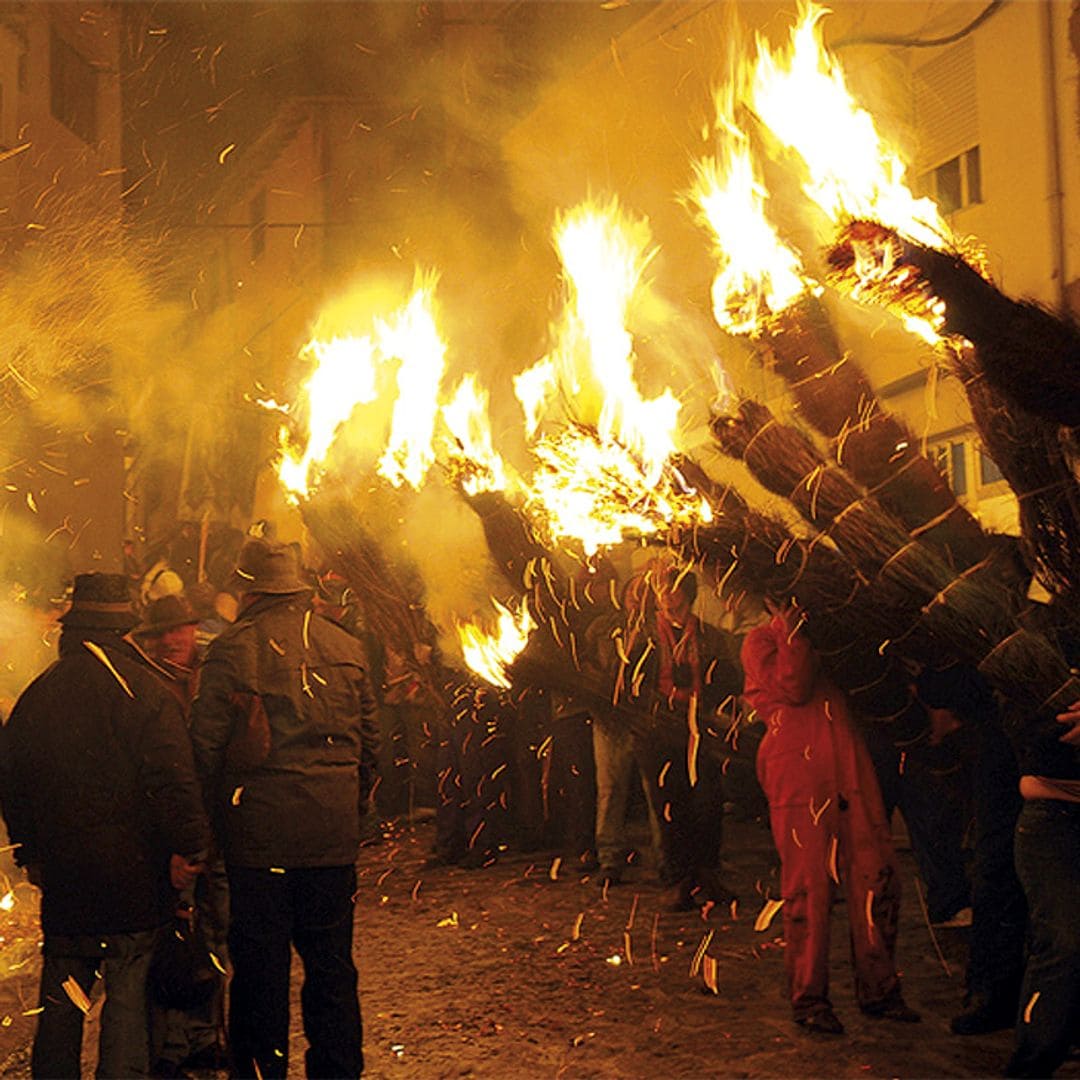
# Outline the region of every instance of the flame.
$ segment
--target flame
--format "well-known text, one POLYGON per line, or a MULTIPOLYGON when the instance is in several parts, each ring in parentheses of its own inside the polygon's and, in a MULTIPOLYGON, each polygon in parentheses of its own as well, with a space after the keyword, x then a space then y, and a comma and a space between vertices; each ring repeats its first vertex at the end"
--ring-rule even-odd
POLYGON ((552 358, 544 358, 525 371, 513 377, 515 393, 521 403, 525 416, 526 437, 531 438, 535 435, 545 410, 557 391, 558 381, 556 366, 552 358))
POLYGON ((435 458, 432 442, 439 409, 439 389, 445 367, 446 346, 436 326, 433 293, 438 276, 432 274, 419 284, 404 309, 388 322, 377 321, 376 332, 380 350, 386 359, 396 358, 401 361, 397 377, 398 397, 395 403, 388 444, 376 470, 397 488, 406 482, 418 490, 435 458))
MULTIPOLYGON (((376 396, 376 349, 371 337, 336 337, 327 342, 312 338, 300 351, 300 357, 314 360, 315 366, 301 391, 301 398, 307 405, 307 442, 300 451, 293 447, 293 434, 287 425, 278 432, 282 455, 278 465, 279 477, 286 491, 294 498, 308 495, 322 473, 324 461, 337 433, 358 404, 370 403, 376 396)), ((281 409, 277 402, 261 401, 263 407, 281 409)))
POLYGON ((572 422, 538 440, 531 448, 539 463, 529 484, 525 506, 554 542, 565 536, 579 540, 588 556, 632 533, 654 533, 676 521, 700 520, 708 504, 684 485, 681 491, 667 462, 674 450, 679 403, 669 389, 652 399, 643 398, 634 375, 634 341, 626 322, 644 271, 654 256, 647 221, 624 214, 615 198, 603 203, 585 203, 558 216, 552 237, 564 269, 567 302, 554 329, 555 343, 549 356, 514 381, 526 414, 527 429, 534 434, 544 409, 558 391, 573 410, 572 422))
POLYGON ((526 509, 554 542, 566 536, 580 541, 586 557, 594 554, 602 547, 617 544, 627 535, 652 535, 678 524, 688 526, 712 520, 710 503, 683 482, 676 470, 667 470, 654 482, 648 477, 638 459, 617 442, 603 440, 590 428, 570 427, 542 439, 532 449, 540 464, 531 479, 526 509))
POLYGON ((469 668, 493 686, 509 689, 511 684, 505 670, 523 649, 536 625, 529 612, 527 605, 523 602, 516 613, 493 598, 492 603, 498 614, 495 632, 490 633, 477 623, 459 623, 458 632, 464 658, 469 668))
POLYGON ((807 291, 819 292, 821 287, 804 275, 799 255, 782 241, 764 212, 767 194, 755 171, 748 138, 734 120, 734 86, 730 84, 725 92, 715 95, 717 156, 694 163, 695 183, 689 195, 699 208, 698 219, 711 230, 720 267, 712 285, 713 314, 719 327, 733 334, 753 334, 761 332, 765 318, 783 311, 807 291))
POLYGON ((761 39, 753 77, 753 109, 776 137, 803 157, 809 174, 803 190, 835 223, 858 218, 876 221, 922 244, 940 249, 952 240, 952 232, 930 198, 915 198, 904 182, 905 165, 899 154, 881 138, 869 113, 856 104, 847 88, 843 71, 824 46, 819 23, 828 10, 810 1, 804 5, 799 23, 793 28, 789 47, 772 53, 761 39))
POLYGON ((466 493, 472 495, 483 491, 502 490, 506 487, 505 469, 501 456, 493 449, 491 432, 487 414, 488 393, 477 386, 475 378, 471 373, 462 379, 450 403, 442 408, 443 419, 458 445, 450 449, 452 464, 466 493))
POLYGON ((644 270, 654 256, 647 220, 634 220, 622 212, 616 198, 601 206, 585 203, 558 217, 553 238, 563 266, 567 288, 567 302, 553 359, 562 386, 575 402, 578 420, 595 425, 602 440, 616 440, 641 460, 648 482, 654 483, 673 449, 679 404, 669 389, 655 399, 643 399, 637 387, 633 367, 634 358, 633 339, 626 325, 627 313, 644 270))

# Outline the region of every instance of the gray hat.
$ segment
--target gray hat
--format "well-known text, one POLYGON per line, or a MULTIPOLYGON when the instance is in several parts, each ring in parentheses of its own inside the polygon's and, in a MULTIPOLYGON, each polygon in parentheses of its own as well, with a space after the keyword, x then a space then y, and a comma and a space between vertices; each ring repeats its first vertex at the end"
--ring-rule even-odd
POLYGON ((297 554, 293 547, 260 537, 249 537, 241 548, 235 572, 242 591, 250 593, 277 594, 288 594, 310 590, 310 586, 300 579, 297 554))
POLYGON ((76 575, 70 608, 58 619, 65 627, 106 629, 128 631, 139 622, 132 603, 130 583, 126 575, 94 572, 76 575))

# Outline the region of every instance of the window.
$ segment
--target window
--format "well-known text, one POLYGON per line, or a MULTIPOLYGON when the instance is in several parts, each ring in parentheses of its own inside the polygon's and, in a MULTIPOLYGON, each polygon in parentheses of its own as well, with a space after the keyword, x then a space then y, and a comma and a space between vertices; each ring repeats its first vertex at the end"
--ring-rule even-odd
POLYGON ((964 496, 967 492, 966 457, 965 444, 961 441, 936 445, 930 448, 929 456, 956 496, 964 496))
POLYGON ((978 454, 979 459, 980 485, 987 485, 1003 480, 1004 478, 995 461, 984 452, 980 450, 978 454))
POLYGON ((947 215, 966 207, 982 202, 981 167, 979 147, 975 146, 918 177, 915 184, 918 194, 928 196, 936 202, 942 214, 947 215))
POLYGON ((93 144, 97 137, 97 80, 93 66, 52 29, 50 45, 50 102, 52 115, 88 144, 93 144))

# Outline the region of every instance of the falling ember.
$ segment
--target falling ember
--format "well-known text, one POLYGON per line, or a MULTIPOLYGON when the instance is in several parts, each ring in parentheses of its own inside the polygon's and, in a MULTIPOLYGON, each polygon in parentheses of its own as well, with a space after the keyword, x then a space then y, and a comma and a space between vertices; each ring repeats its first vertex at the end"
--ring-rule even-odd
POLYGON ((506 485, 505 468, 501 457, 493 448, 491 431, 487 413, 488 393, 478 387, 474 376, 466 375, 460 382, 451 402, 442 408, 443 419, 456 444, 450 448, 449 454, 452 470, 465 492, 471 496, 484 491, 503 490, 506 485))
POLYGON ((1035 991, 1025 1007, 1023 1014, 1023 1021, 1026 1025, 1030 1023, 1033 1010, 1041 994, 1041 991, 1035 991))
POLYGON ((808 291, 819 292, 821 288, 804 275, 799 256, 781 240, 765 214, 766 192, 755 172, 749 141, 735 121, 732 89, 716 96, 716 155, 694 163, 695 182, 689 197, 699 207, 698 219, 712 232, 719 268, 712 287, 713 314, 718 326, 732 334, 759 334, 769 316, 778 314, 808 291))
POLYGON ((536 626, 524 602, 516 613, 492 598, 492 602, 498 614, 495 633, 490 633, 475 623, 459 623, 458 632, 464 658, 469 668, 492 685, 506 689, 511 685, 506 670, 524 647, 536 626))
MULTIPOLYGON (((284 488, 294 498, 308 495, 320 476, 326 456, 341 426, 348 420, 356 406, 374 401, 376 397, 376 348, 370 337, 335 337, 328 342, 312 339, 301 349, 300 356, 316 364, 302 390, 302 400, 306 406, 307 444, 297 449, 289 426, 282 426, 280 433, 282 456, 278 466, 278 474, 284 488)), ((267 402, 264 407, 281 408, 276 404, 267 402)))
POLYGON ((84 1014, 88 1013, 90 1008, 90 999, 74 977, 69 975, 61 985, 69 999, 76 1008, 84 1014))
POLYGON ((386 359, 399 359, 401 363, 397 376, 398 396, 394 409, 388 444, 377 471, 397 487, 406 482, 418 490, 434 460, 432 442, 439 406, 439 389, 445 367, 446 347, 436 325, 433 292, 438 277, 432 274, 421 280, 405 308, 388 322, 377 322, 376 334, 380 350, 386 359))
POLYGON ((784 903, 784 899, 768 899, 755 920, 754 929, 757 932, 763 932, 767 930, 771 924, 776 914, 782 907, 784 903))

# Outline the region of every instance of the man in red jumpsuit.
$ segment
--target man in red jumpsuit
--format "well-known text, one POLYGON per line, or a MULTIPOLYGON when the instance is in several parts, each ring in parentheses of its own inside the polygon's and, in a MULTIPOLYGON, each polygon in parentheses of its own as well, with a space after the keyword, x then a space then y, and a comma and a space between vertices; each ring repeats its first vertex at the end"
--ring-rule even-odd
POLYGON ((914 1023, 921 1017, 904 1003, 894 962, 900 890, 890 832, 872 762, 850 718, 844 696, 821 672, 810 642, 801 632, 802 617, 789 607, 747 635, 742 650, 746 697, 767 727, 757 755, 757 773, 769 803, 772 833, 780 857, 787 973, 795 1021, 810 1031, 842 1035, 843 1026, 833 1011, 829 995, 828 969, 830 917, 836 885, 844 888, 850 925, 856 1001, 867 1015, 914 1023))

